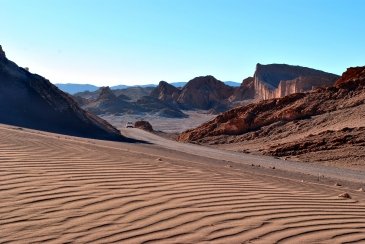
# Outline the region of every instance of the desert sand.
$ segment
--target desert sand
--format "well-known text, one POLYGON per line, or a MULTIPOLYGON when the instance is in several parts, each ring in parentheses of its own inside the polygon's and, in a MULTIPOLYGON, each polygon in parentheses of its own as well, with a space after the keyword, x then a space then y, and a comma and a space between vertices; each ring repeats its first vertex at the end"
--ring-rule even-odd
POLYGON ((240 170, 222 159, 220 163, 210 164, 211 160, 192 155, 188 156, 184 154, 161 148, 155 145, 135 145, 78 138, 1 125, 0 130, 0 243, 35 243, 39 242, 56 243, 256 243, 335 243, 357 242, 365 242, 365 193, 340 187, 268 175, 240 170), (349 192, 351 199, 338 197, 342 192, 349 192))

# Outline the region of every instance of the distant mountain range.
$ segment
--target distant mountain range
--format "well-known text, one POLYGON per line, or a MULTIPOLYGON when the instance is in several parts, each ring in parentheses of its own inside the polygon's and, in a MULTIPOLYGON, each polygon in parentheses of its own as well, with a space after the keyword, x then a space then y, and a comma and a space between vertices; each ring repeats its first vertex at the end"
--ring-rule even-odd
MULTIPOLYGON (((55 85, 61 90, 70 94, 73 95, 80 92, 84 92, 86 91, 93 92, 102 87, 100 87, 93 85, 89 84, 85 84, 65 83, 56 83, 55 85)), ((115 90, 126 89, 132 87, 140 87, 144 88, 149 87, 157 87, 157 85, 155 84, 148 84, 144 85, 135 85, 131 86, 125 85, 121 85, 111 86, 110 89, 115 90)), ((186 82, 172 82, 170 84, 178 88, 180 88, 186 85, 188 83, 186 82)), ((231 81, 226 81, 225 84, 229 86, 236 87, 240 86, 240 83, 231 81)))

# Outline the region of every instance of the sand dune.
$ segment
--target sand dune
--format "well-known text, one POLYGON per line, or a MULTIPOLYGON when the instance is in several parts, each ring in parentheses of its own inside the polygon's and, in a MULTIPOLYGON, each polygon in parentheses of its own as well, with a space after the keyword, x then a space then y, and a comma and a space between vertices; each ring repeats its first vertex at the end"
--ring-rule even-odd
POLYGON ((137 148, 133 151, 128 147, 120 149, 108 147, 102 142, 94 140, 74 139, 54 134, 38 134, 31 131, 0 126, 0 243, 35 243, 39 242, 56 243, 113 243, 292 243, 315 242, 328 243, 365 242, 365 193, 350 192, 352 199, 343 199, 336 196, 344 189, 279 178, 268 178, 239 171, 229 167, 212 167, 202 164, 193 165, 180 159, 152 155, 137 148))

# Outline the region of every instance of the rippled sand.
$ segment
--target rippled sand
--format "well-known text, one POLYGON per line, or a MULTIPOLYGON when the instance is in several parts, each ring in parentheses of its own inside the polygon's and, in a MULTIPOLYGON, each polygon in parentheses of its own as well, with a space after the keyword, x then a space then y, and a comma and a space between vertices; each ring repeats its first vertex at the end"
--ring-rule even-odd
POLYGON ((184 163, 181 159, 153 155, 143 151, 138 147, 132 150, 123 147, 113 148, 101 141, 81 139, 0 126, 0 242, 29 243, 43 242, 52 243, 109 243, 113 242, 126 243, 275 243, 307 243, 317 242, 326 243, 365 242, 365 198, 363 193, 354 194, 352 199, 344 199, 337 197, 339 191, 330 187, 277 178, 270 178, 238 171, 227 167, 219 169, 203 164, 184 163))

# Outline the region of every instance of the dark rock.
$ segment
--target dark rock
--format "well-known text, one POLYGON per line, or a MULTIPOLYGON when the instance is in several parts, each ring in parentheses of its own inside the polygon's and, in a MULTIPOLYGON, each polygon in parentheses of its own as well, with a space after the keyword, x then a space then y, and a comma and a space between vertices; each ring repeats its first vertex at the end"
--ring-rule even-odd
POLYGON ((147 131, 152 132, 153 130, 153 128, 151 124, 147 121, 146 121, 140 120, 142 121, 136 121, 134 125, 135 128, 137 128, 147 131))
POLYGON ((171 103, 176 103, 181 91, 181 90, 170 84, 164 81, 161 81, 157 87, 151 92, 151 96, 156 98, 164 102, 171 103))
POLYGON ((81 109, 77 103, 67 94, 63 92, 44 78, 36 74, 32 74, 26 70, 17 66, 17 65, 6 58, 4 53, 1 48, 0 55, 0 123, 2 123, 63 134, 85 137, 103 139, 114 139, 118 140, 123 139, 118 130, 100 118, 81 109))
POLYGON ((351 199, 351 197, 348 193, 344 192, 346 193, 339 194, 338 197, 341 198, 347 199, 351 199))

